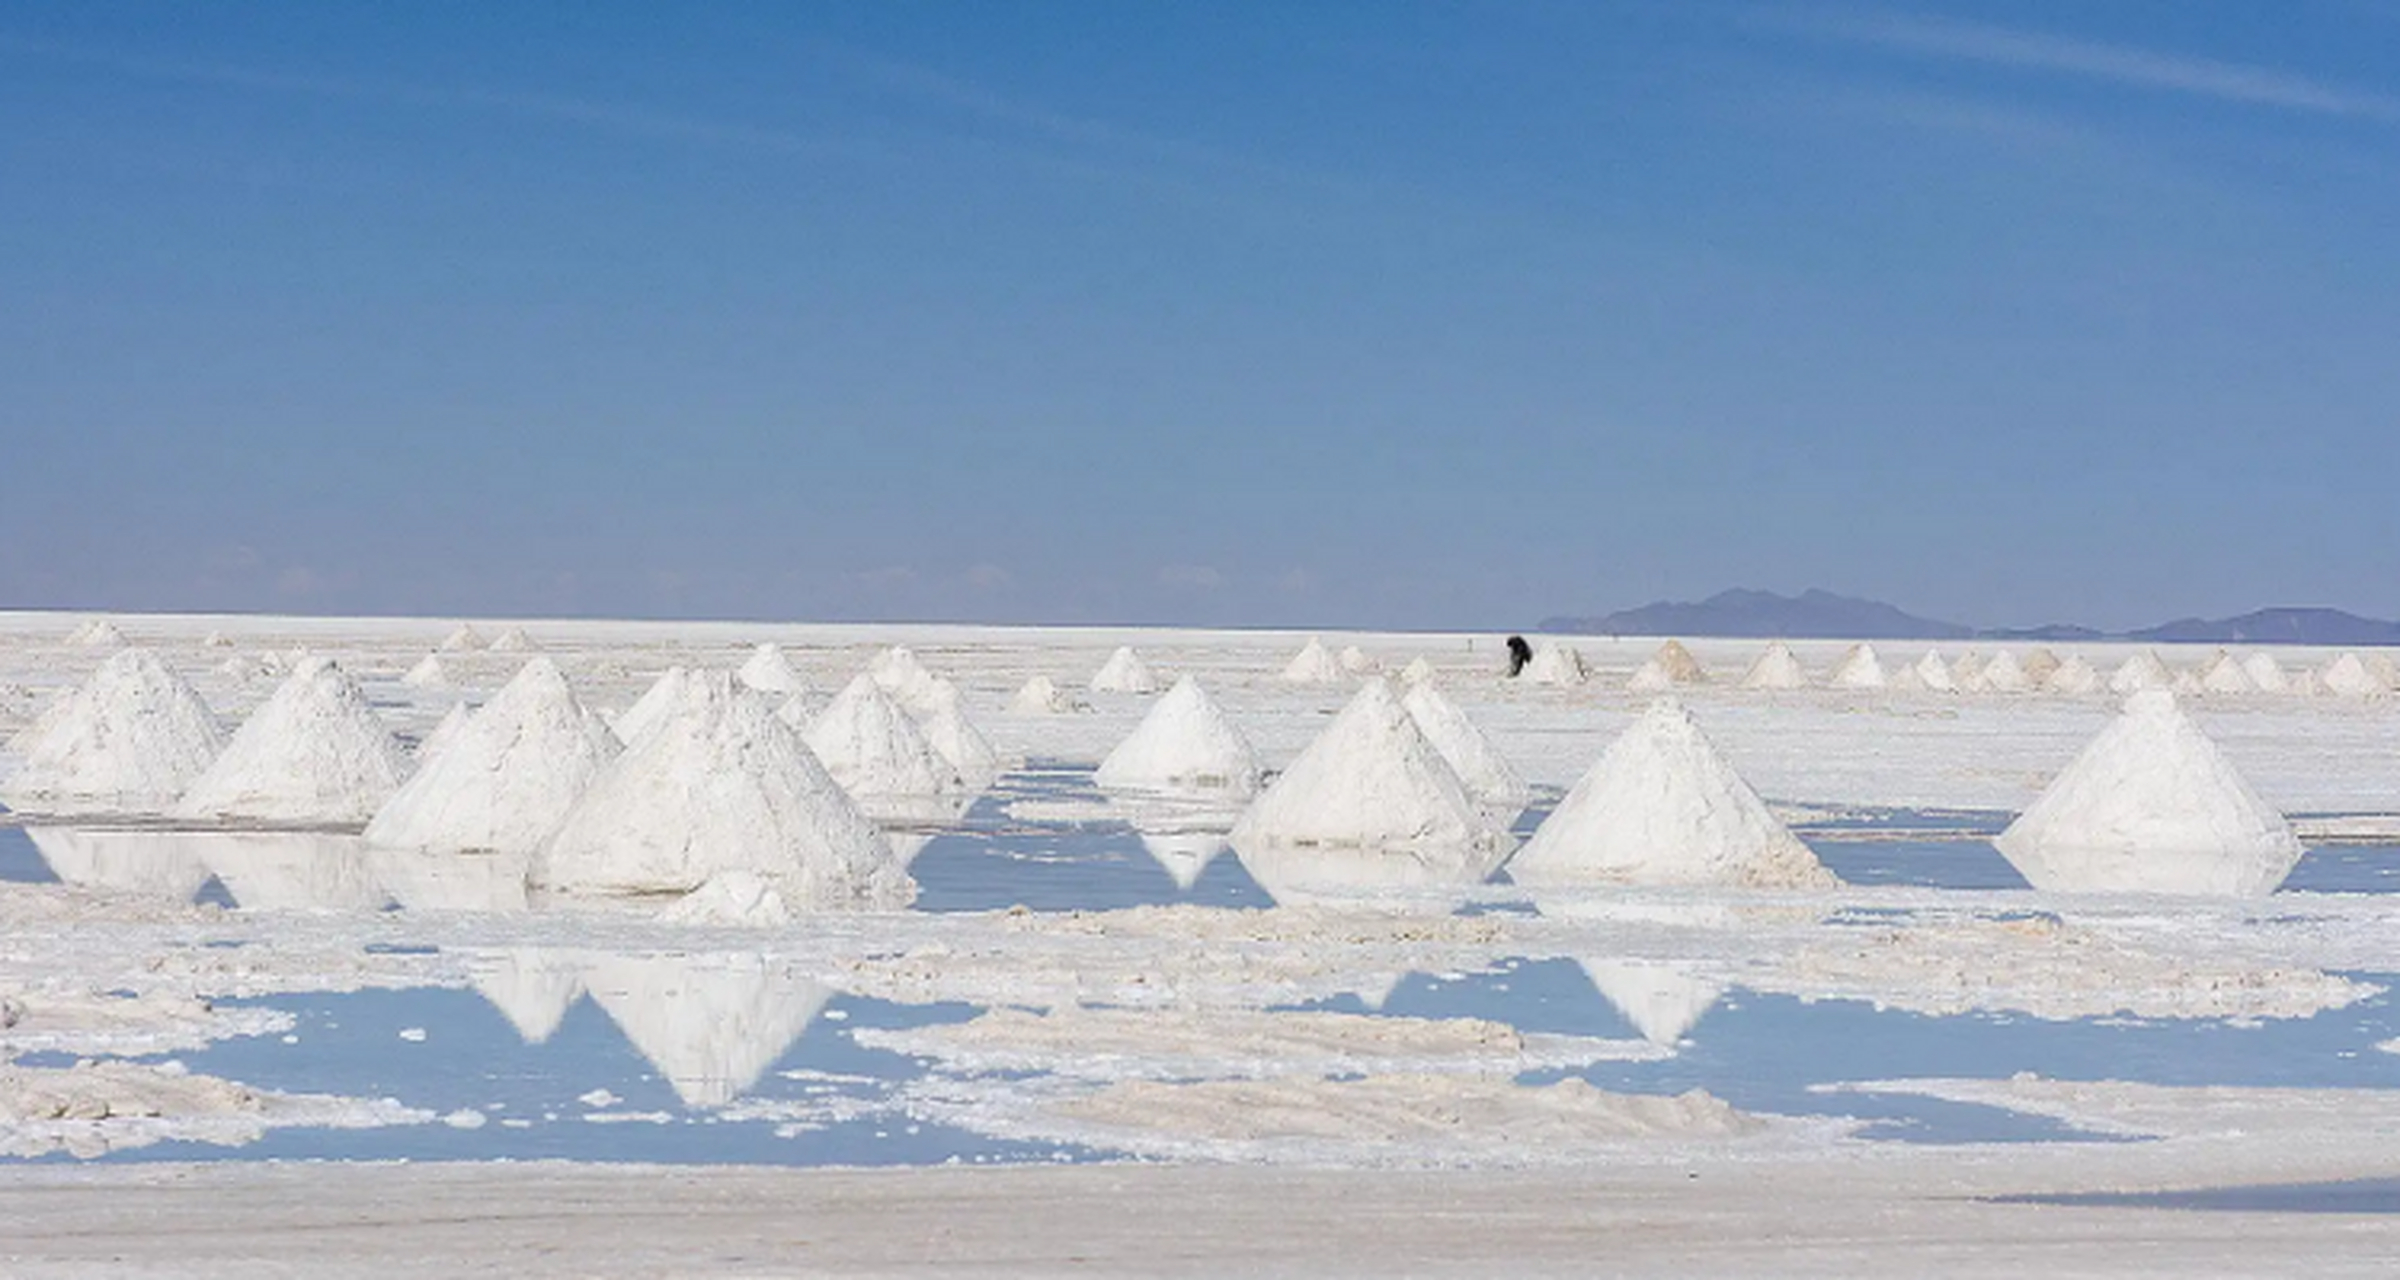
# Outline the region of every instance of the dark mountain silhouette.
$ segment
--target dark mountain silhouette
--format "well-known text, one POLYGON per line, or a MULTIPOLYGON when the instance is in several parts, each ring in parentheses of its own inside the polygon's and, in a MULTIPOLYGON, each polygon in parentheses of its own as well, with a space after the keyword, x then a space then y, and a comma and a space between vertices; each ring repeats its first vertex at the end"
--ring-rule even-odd
POLYGON ((2128 634, 2129 639, 2173 643, 2237 643, 2374 646, 2400 644, 2400 623, 2364 618, 2337 609, 2284 607, 2259 610, 2232 618, 2216 620, 2185 618, 2128 634))
POLYGON ((2183 619, 2140 630, 2114 634, 2073 624, 1981 629, 1915 616, 1889 604, 1812 589, 1795 596, 1735 588, 1696 602, 1661 602, 1595 617, 1560 616, 1542 620, 1539 630, 1555 633, 1636 636, 1702 636, 1803 639, 2076 641, 2125 639, 2158 643, 2275 644, 2346 646, 2400 645, 2400 623, 2369 619, 2331 608, 2268 608, 2228 619, 2183 619))

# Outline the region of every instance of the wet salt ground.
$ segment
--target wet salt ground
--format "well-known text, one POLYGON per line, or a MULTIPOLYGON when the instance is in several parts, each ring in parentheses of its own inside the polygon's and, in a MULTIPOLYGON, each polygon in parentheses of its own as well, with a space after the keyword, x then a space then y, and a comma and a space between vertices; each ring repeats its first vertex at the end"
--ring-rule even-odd
POLYGON ((2096 1207, 2157 1208, 2197 1211, 2338 1214, 2400 1214, 2400 1179, 2370 1179, 2344 1182, 2245 1185, 2150 1193, 2116 1192, 1996 1197, 1996 1202, 2096 1207))

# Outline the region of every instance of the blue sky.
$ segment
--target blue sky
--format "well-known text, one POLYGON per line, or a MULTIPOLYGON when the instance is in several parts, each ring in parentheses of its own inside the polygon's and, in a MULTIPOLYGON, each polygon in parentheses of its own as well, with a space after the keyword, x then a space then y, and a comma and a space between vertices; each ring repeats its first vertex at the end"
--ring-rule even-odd
POLYGON ((1824 586, 1971 623, 2138 623, 2290 602, 2400 615, 2400 9, 2371 3, 1906 5, 1562 3, 559 5, 0 4, 0 606, 1498 627, 1741 586, 1824 586))

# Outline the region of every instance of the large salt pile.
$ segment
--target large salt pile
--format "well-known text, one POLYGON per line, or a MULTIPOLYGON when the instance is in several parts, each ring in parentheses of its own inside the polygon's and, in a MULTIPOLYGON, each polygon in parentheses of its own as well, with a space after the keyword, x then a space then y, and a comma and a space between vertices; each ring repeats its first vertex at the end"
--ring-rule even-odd
POLYGON ((1827 683, 1830 687, 1845 689, 1878 689, 1886 687, 1887 681, 1883 669, 1871 644, 1859 643, 1848 651, 1829 674, 1827 683))
POLYGON ((1611 744, 1509 864, 1511 877, 1526 885, 1611 882, 1645 884, 1716 884, 1774 888, 1831 886, 1835 879, 1735 772, 1679 703, 1662 699, 1611 744))
POLYGON ((1936 692, 1957 692, 1958 686, 1950 666, 1942 659, 1938 650, 1929 650, 1911 667, 1921 688, 1936 692))
POLYGON ((794 909, 898 909, 914 899, 915 885, 876 830, 792 729, 781 722, 763 700, 722 673, 691 677, 675 707, 604 770, 546 845, 537 863, 536 879, 556 889, 602 893, 687 893, 722 870, 753 870, 773 881, 781 897, 794 909))
POLYGON ((1954 682, 1961 691, 1977 691, 1980 687, 1981 673, 1986 661, 1978 651, 1970 648, 1960 654, 1951 664, 1951 674, 1954 682))
POLYGON ((1636 960, 1583 961, 1580 965, 1604 998, 1617 1009, 1645 1040, 1664 1047, 1681 1042, 1722 995, 1721 985, 1670 965, 1636 960))
POLYGON ((672 712, 690 697, 692 686, 701 677, 689 669, 678 666, 664 671, 629 708, 615 718, 612 727, 619 740, 628 746, 635 745, 672 712))
POLYGON ((1742 681, 1743 688, 1763 690, 1793 690, 1807 687, 1808 679, 1805 671, 1788 644, 1778 641, 1772 643, 1749 668, 1742 681))
POLYGON ((969 790, 979 791, 991 784, 1002 772, 1001 756, 966 714, 963 698, 956 686, 946 679, 938 679, 928 688, 925 705, 915 709, 921 730, 938 753, 950 764, 969 790))
POLYGON ((669 953, 639 956, 608 956, 596 959, 584 970, 584 987, 688 1107, 721 1107, 744 1095, 805 1031, 833 992, 767 956, 742 953, 691 955, 669 953))
POLYGON ((940 678, 924 665, 911 648, 895 645, 884 650, 868 663, 867 674, 904 707, 916 714, 929 705, 932 688, 940 678))
POLYGON ((2024 671, 2011 651, 2003 649, 1996 653, 1977 675, 1975 687, 1977 691, 2007 694, 2029 693, 2035 686, 2033 679, 2024 671))
POLYGON ((401 683, 415 687, 442 687, 452 683, 451 673, 438 653, 429 653, 409 669, 401 678, 401 683))
POLYGON ((2036 647, 2030 651, 2019 664, 2032 688, 2042 688, 2061 664, 2061 658, 2047 647, 2036 647))
POLYGON ((738 672, 738 679, 749 688, 764 693, 785 697, 806 691, 809 687, 792 666, 780 647, 772 643, 759 644, 738 672))
POLYGON ((309 657, 233 735, 222 754, 189 788, 174 810, 179 816, 193 819, 335 824, 364 823, 397 789, 412 767, 406 751, 376 716, 356 682, 332 660, 309 657))
POLYGON ((2281 665, 2271 654, 2264 651, 2254 651, 2242 658, 2242 669, 2259 692, 2270 694, 2286 693, 2290 687, 2290 679, 2281 665))
POLYGON ((912 717, 871 676, 862 674, 845 687, 816 719, 805 735, 806 744, 836 783, 871 811, 884 799, 954 795, 969 790, 956 768, 938 751, 912 717))
POLYGON ((1078 705, 1046 675, 1036 675, 1028 678, 1012 698, 1008 709, 1012 715, 1050 715, 1073 713, 1078 705))
POLYGON ((1193 677, 1187 675, 1153 705, 1138 726, 1099 764, 1094 781, 1107 788, 1165 790, 1200 789, 1239 797, 1255 794, 1263 769, 1248 739, 1230 722, 1193 677))
POLYGON ((2259 692, 2258 687, 2240 661, 2228 652, 2220 650, 2200 669, 2199 684, 2201 691, 2213 694, 2239 695, 2259 692))
POLYGON ((1233 830, 1233 844, 1246 852, 1254 845, 1383 847, 1411 845, 1493 849, 1505 847, 1506 833, 1500 822, 1477 802, 1382 677, 1370 678, 1336 718, 1246 811, 1233 830))
POLYGON ((2095 668, 2081 657, 2072 655, 2059 663, 2050 673, 2043 684, 2047 691, 2055 694, 2078 696, 2099 692, 2101 681, 2095 668))
POLYGON ((370 842, 397 847, 532 853, 556 827, 621 747, 611 731, 580 702, 557 667, 547 658, 534 657, 378 810, 363 832, 370 842))
POLYGON ((1532 801, 1532 789, 1500 755, 1480 728, 1430 680, 1409 687, 1402 700, 1406 710, 1465 786, 1470 796, 1505 819, 1512 819, 1532 801))
POLYGON ((1311 636, 1300 650, 1283 669, 1280 677, 1287 682, 1306 684, 1341 684, 1345 678, 1340 663, 1317 636, 1311 636))
POLYGON ((109 656, 83 685, 42 715, 10 745, 21 761, 0 787, 0 798, 16 810, 97 813, 155 812, 169 806, 215 759, 227 741, 218 720, 191 686, 147 650, 129 647, 109 656))
POLYGON ((2051 891, 2127 891, 2250 897, 2268 895, 2280 884, 2304 851, 2286 821, 2256 794, 2211 740, 2182 713, 2171 693, 2148 691, 2130 696, 2121 715, 2102 731, 1994 843, 2036 889, 2051 891))
POLYGON ((69 644, 81 647, 100 648, 113 648, 128 643, 126 636, 112 621, 104 618, 97 618, 86 622, 71 633, 68 639, 69 644))
POLYGON ((1564 687, 1583 684, 1588 678, 1588 669, 1579 652, 1571 647, 1554 642, 1545 642, 1535 653, 1523 672, 1523 677, 1535 683, 1564 687))
POLYGON ((439 645, 439 650, 447 652, 468 652, 486 648, 483 638, 471 625, 462 623, 449 633, 439 645))
POLYGON ((1367 675, 1379 673, 1382 669, 1382 664, 1358 646, 1354 644, 1344 647, 1337 657, 1343 671, 1352 675, 1367 675))
POLYGON ((2337 655, 2327 663, 2321 674, 2321 684, 2325 691, 2338 696, 2356 698, 2377 697, 2390 691, 2375 675, 2357 653, 2346 651, 2337 655))
POLYGON ((2113 673, 2108 682, 2110 692, 2120 695, 2126 695, 2147 690, 2162 690, 2170 687, 2174 680, 2165 665, 2153 651, 2144 649, 2127 658, 2113 673))
POLYGON ((1660 646, 1656 653, 1634 672, 1628 683, 1627 689, 1638 692, 1662 692, 1706 682, 1705 671, 1681 641, 1670 639, 1660 646))
POLYGON ((489 650, 495 653, 527 653, 539 651, 541 646, 521 627, 512 626, 505 630, 490 643, 489 650))
POLYGON ((1089 688, 1095 692, 1154 693, 1159 687, 1157 677, 1131 647, 1119 646, 1090 680, 1089 688))

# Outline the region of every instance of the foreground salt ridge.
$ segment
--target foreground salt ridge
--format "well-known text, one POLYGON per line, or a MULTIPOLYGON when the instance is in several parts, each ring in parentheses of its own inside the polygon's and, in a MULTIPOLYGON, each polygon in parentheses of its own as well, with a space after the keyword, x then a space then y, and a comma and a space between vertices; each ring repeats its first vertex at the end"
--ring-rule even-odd
POLYGON ((431 1122, 433 1113, 382 1100, 353 1099, 252 1089, 226 1080, 187 1073, 172 1066, 100 1060, 65 1068, 36 1068, 0 1062, 0 1157, 37 1157, 61 1152, 86 1159, 171 1141, 232 1147, 257 1142, 273 1127, 364 1128, 431 1122))

